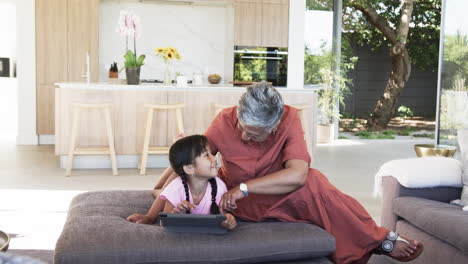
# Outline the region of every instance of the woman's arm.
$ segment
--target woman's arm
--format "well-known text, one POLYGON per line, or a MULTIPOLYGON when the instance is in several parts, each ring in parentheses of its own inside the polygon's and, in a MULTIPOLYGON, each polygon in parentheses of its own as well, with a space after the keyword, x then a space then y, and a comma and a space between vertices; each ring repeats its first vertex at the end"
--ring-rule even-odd
POLYGON ((247 184, 249 193, 256 194, 282 194, 291 192, 301 187, 305 184, 307 178, 309 166, 307 162, 302 160, 289 160, 285 162, 285 168, 276 172, 266 175, 262 177, 257 178, 244 182, 247 184))
MULTIPOLYGON (((298 189, 304 185, 307 179, 309 166, 307 162, 303 160, 293 159, 285 162, 285 168, 276 172, 244 182, 247 185, 249 194, 265 194, 269 195, 289 193, 298 189)), ((240 199, 244 198, 244 194, 240 190, 238 185, 224 194, 219 205, 222 212, 226 210, 232 210, 237 208, 236 201, 240 199)))

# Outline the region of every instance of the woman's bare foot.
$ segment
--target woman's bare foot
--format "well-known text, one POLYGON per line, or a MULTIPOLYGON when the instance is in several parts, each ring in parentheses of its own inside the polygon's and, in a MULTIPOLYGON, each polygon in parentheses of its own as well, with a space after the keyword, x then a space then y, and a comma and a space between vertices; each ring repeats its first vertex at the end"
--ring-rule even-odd
POLYGON ((381 254, 386 255, 398 261, 402 262, 406 262, 411 261, 415 259, 420 256, 424 249, 423 244, 420 242, 400 236, 396 232, 390 231, 387 236, 380 246, 374 249, 373 253, 381 255, 381 254))
POLYGON ((412 255, 417 249, 418 245, 422 243, 415 240, 411 240, 406 238, 403 238, 409 242, 409 244, 403 241, 399 240, 396 241, 393 249, 389 254, 390 256, 395 257, 408 257, 412 255))

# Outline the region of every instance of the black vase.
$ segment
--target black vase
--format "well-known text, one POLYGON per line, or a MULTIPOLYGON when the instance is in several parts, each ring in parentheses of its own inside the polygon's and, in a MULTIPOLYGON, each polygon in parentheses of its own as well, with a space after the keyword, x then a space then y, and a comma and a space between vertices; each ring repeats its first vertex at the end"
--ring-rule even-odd
POLYGON ((136 67, 126 67, 126 72, 127 84, 132 85, 138 85, 140 82, 140 66, 136 67))

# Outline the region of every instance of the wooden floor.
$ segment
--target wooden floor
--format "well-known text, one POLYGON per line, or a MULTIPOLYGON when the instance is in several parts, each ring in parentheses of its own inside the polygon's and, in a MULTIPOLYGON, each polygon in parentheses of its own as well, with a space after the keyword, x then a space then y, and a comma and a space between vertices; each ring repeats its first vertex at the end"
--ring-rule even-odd
MULTIPOLYGON (((54 146, 17 146, 11 141, 0 140, 0 195, 9 199, 0 199, 0 216, 2 230, 14 235, 10 245, 11 252, 36 257, 51 264, 51 254, 64 223, 70 200, 79 193, 92 190, 131 189, 151 189, 163 169, 148 169, 147 176, 140 176, 137 169, 119 169, 119 176, 112 176, 111 170, 74 170, 71 177, 65 177, 65 170, 59 168, 59 160, 54 154, 54 146), (31 222, 31 214, 35 216, 31 222)), ((318 145, 312 166, 323 172, 340 190, 361 202, 375 220, 380 222, 380 199, 372 196, 374 174, 383 163, 389 160, 414 157, 413 144, 420 143, 428 143, 428 140, 339 140, 335 143, 330 145, 318 145)))

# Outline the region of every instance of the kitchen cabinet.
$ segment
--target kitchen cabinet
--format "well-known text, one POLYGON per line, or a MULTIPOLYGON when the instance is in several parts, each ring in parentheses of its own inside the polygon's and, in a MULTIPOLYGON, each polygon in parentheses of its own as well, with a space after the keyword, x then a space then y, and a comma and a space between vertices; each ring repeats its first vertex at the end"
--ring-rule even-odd
POLYGON ((90 62, 91 80, 98 80, 98 72, 99 10, 99 0, 36 0, 36 106, 36 112, 37 134, 42 135, 55 134, 54 121, 54 102, 55 92, 54 83, 72 81, 83 81, 82 75, 85 71, 86 63, 86 52, 90 51, 90 62))
POLYGON ((68 32, 67 38, 68 68, 68 82, 77 82, 85 80, 82 76, 86 70, 86 55, 89 51, 90 61, 90 71, 91 81, 97 81, 99 73, 98 65, 99 51, 99 0, 68 0, 68 14, 67 18, 68 32))
MULTIPOLYGON (((71 130, 71 121, 72 117, 71 104, 76 102, 91 103, 112 103, 111 117, 114 130, 115 148, 117 155, 140 155, 142 147, 146 121, 146 113, 145 104, 169 104, 184 103, 183 120, 186 135, 197 134, 203 134, 211 123, 216 114, 213 103, 229 106, 237 105, 240 97, 245 91, 246 87, 233 87, 229 85, 219 85, 178 87, 174 85, 148 84, 143 86, 110 84, 106 83, 61 83, 56 90, 56 107, 57 111, 55 143, 55 155, 67 156, 71 130)), ((291 105, 311 105, 305 110, 307 117, 307 128, 311 137, 309 149, 315 149, 315 144, 317 117, 317 89, 286 89, 277 89, 281 94, 285 103, 291 105)), ((92 111, 86 111, 82 115, 77 145, 84 147, 106 146, 107 142, 104 123, 101 116, 92 111)), ((171 145, 176 134, 176 125, 173 112, 157 111, 154 116, 150 146, 164 146, 171 145)))
POLYGON ((289 0, 262 0, 262 3, 269 4, 280 4, 287 5, 289 4, 289 0))
POLYGON ((280 47, 288 47, 288 41, 289 9, 288 1, 276 0, 238 0, 235 4, 235 38, 234 36, 235 45, 242 46, 280 47))
POLYGON ((235 45, 244 46, 262 46, 262 37, 261 33, 262 21, 262 4, 252 3, 237 3, 235 6, 235 45))
POLYGON ((288 47, 288 26, 289 10, 288 5, 268 4, 263 4, 262 13, 262 21, 261 23, 262 27, 261 31, 262 39, 262 46, 277 47, 288 47))

